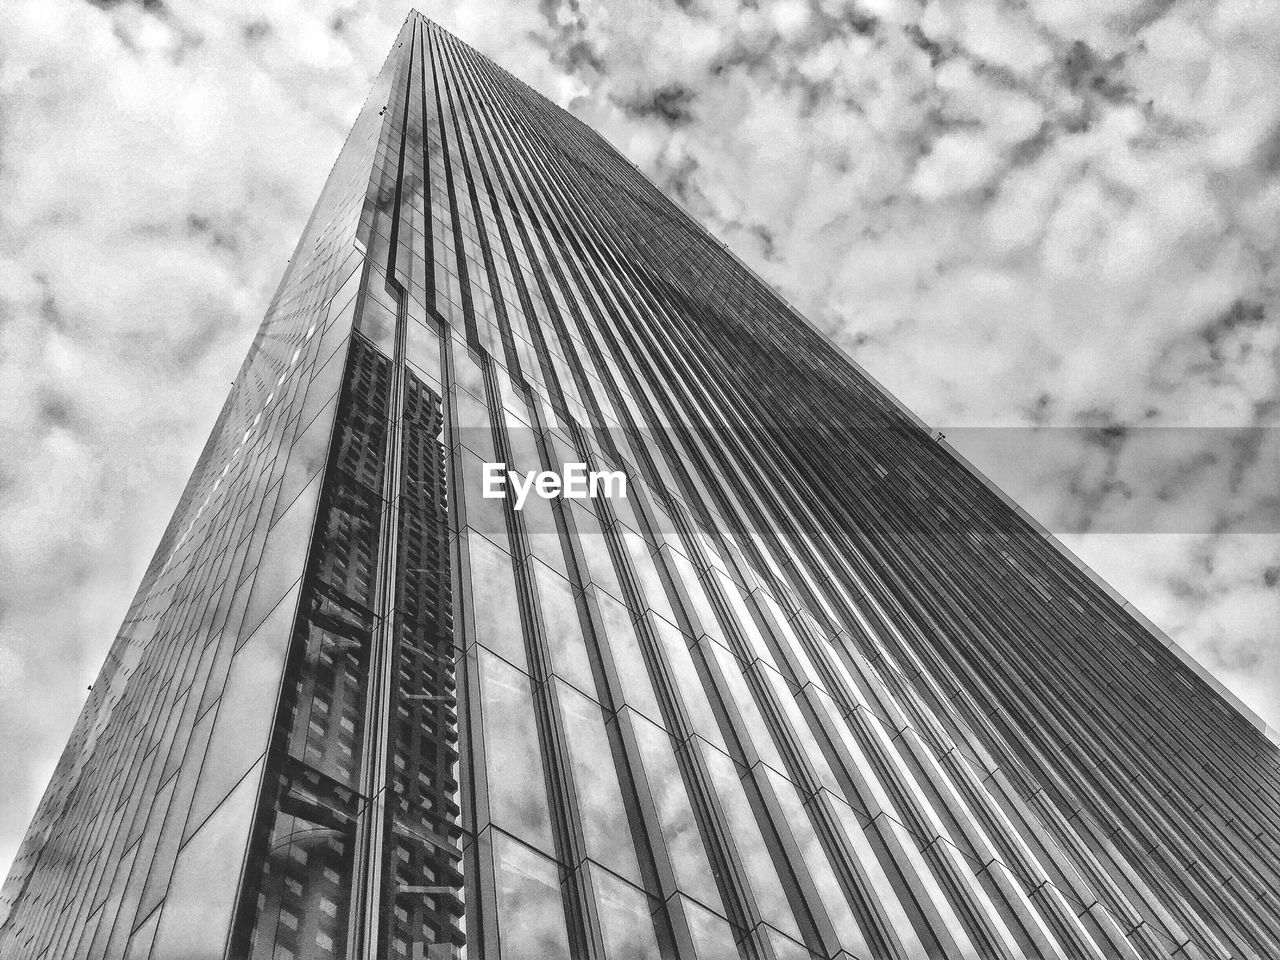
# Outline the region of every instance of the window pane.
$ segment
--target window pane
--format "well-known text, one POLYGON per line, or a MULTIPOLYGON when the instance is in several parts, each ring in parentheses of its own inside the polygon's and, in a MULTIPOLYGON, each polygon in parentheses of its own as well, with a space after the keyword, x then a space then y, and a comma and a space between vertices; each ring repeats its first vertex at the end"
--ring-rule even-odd
POLYGON ((855 955, 870 956, 871 950, 867 944, 809 817, 793 785, 782 777, 769 771, 771 785, 786 816, 787 824, 799 847, 804 864, 816 886, 843 947, 855 955))
POLYGON ((464 391, 454 389, 451 393, 456 409, 459 432, 455 439, 474 451, 483 461, 493 462, 497 460, 494 448, 488 409, 482 402, 464 391))
POLYGON ((801 751, 823 786, 839 796, 842 791, 810 727, 807 719, 800 708, 790 686, 781 674, 763 665, 754 667, 773 689, 777 701, 787 717, 791 730, 800 742, 801 751))
POLYGON ((467 539, 471 587, 469 599, 472 605, 476 629, 476 640, 522 669, 527 666, 511 557, 477 534, 469 534, 467 539))
POLYGON ((366 337, 385 355, 389 357, 394 354, 394 342, 396 323, 396 315, 393 309, 373 295, 371 289, 364 300, 357 327, 362 334, 366 337))
POLYGON ((766 927, 769 935, 770 942, 777 960, 814 960, 814 955, 801 945, 782 935, 776 930, 766 927))
MULTIPOLYGON (((483 370, 480 364, 472 355, 470 350, 459 340, 454 340, 453 344, 454 366, 454 371, 456 382, 461 388, 478 396, 484 396, 485 388, 483 370)), ((447 282, 457 284, 457 278, 450 275, 447 282)), ((455 295, 452 299, 460 301, 455 295)))
POLYGON ((271 527, 258 565, 246 614, 240 627, 242 636, 246 636, 259 626, 293 584, 299 581, 304 571, 306 550, 311 536, 320 488, 319 477, 309 484, 288 509, 271 527))
POLYGON ((739 960, 739 954, 735 946, 734 930, 726 920, 687 898, 677 896, 676 898, 683 908, 695 949, 697 960, 739 960))
POLYGON ((648 785, 653 797, 666 846, 681 889, 718 910, 721 902, 707 856, 674 754, 669 736, 659 728, 636 714, 630 713, 636 738, 643 760, 648 785))
POLYGON ((580 507, 574 502, 572 516, 578 535, 578 539, 585 558, 587 569, 582 576, 584 586, 592 582, 616 598, 621 598, 623 593, 618 581, 606 540, 594 513, 588 509, 580 507))
MULTIPOLYGON (((288 461, 275 510, 281 513, 291 504, 298 493, 325 465, 333 423, 333 415, 336 409, 336 401, 331 400, 330 405, 325 408, 325 416, 317 417, 294 442, 287 455, 288 461)), ((342 364, 335 362, 333 366, 341 372, 342 364)), ((330 397, 336 396, 336 387, 330 397)))
POLYGON ((595 696, 596 690, 577 607, 570 584, 542 563, 534 562, 532 566, 536 579, 543 622, 555 672, 589 695, 595 696))
POLYGON ((508 444, 512 455, 511 468, 525 473, 542 469, 541 459, 538 449, 536 432, 527 424, 513 416, 507 411, 506 419, 508 444))
POLYGON ((595 591, 608 647, 611 652, 620 681, 625 702, 656 722, 661 722, 662 716, 650 680, 649 675, 640 646, 640 641, 626 606, 605 594, 595 591))
POLYGON ((416 321, 406 324, 406 355, 408 362, 415 365, 437 390, 439 390, 441 349, 439 335, 433 323, 429 326, 416 321))
POLYGON ((777 770, 785 769, 770 732, 742 672, 741 662, 727 649, 712 641, 700 641, 704 652, 716 658, 729 691, 729 697, 743 720, 750 742, 746 748, 750 760, 750 748, 754 748, 760 759, 777 770))
POLYGON ((654 929, 651 899, 639 889, 602 870, 596 869, 590 872, 599 910, 606 960, 657 960, 660 956, 654 929))
POLYGON ((553 501, 531 494, 526 501, 521 513, 531 553, 545 562, 563 576, 568 577, 568 571, 552 505, 553 501))
POLYGON ((275 713, 284 662, 293 627, 295 605, 292 592, 234 656, 217 710, 212 737, 205 758, 187 824, 187 835, 193 832, 214 807, 221 801, 249 768, 266 750, 275 713))
POLYGON ((493 839, 497 883, 498 923, 503 960, 559 960, 570 956, 557 865, 551 860, 496 832, 493 839))
POLYGON ((656 617, 653 622, 663 645, 672 673, 680 690, 682 701, 696 733, 722 749, 727 749, 706 692, 683 634, 678 630, 656 617))
POLYGON ((632 563, 633 570, 640 581, 647 605, 652 610, 666 621, 672 624, 677 622, 656 565, 655 559, 649 551, 648 545, 643 538, 629 530, 623 529, 621 533, 632 563))
POLYGON ((150 955, 161 911, 156 910, 150 916, 131 936, 125 960, 146 960, 150 955))
POLYGON ((530 681, 525 675, 482 649, 478 661, 481 675, 484 742, 491 819, 498 825, 540 849, 550 852, 553 848, 544 774, 533 709, 530 681))
POLYGON ((754 655, 776 669, 776 664, 760 634, 760 629, 753 613, 748 607, 741 591, 735 583, 724 575, 717 575, 722 592, 735 613, 743 634, 754 655))
POLYGON ((180 851, 165 900, 153 953, 155 957, 180 957, 186 960, 222 960, 225 933, 229 928, 245 849, 257 800, 261 765, 252 770, 180 851))
POLYGON ((881 907, 900 941, 906 956, 914 960, 927 957, 929 953, 917 929, 927 931, 928 926, 919 911, 899 900, 899 891, 882 865, 855 812, 843 802, 832 799, 831 806, 842 826, 863 875, 867 898, 881 907))
POLYGON ((796 937, 800 935, 775 866, 766 845, 761 826, 756 818, 732 760, 715 750, 704 747, 703 752, 714 784, 729 824, 733 843, 739 853, 763 918, 780 929, 796 937))
POLYGON ((599 706, 568 686, 556 682, 572 764, 572 768, 588 855, 623 876, 637 883, 641 882, 630 828, 602 712, 599 706))
POLYGON ((679 577, 687 593, 694 611, 685 611, 698 620, 699 637, 704 634, 720 639, 723 637, 717 618, 694 565, 681 553, 671 550, 667 552, 675 567, 675 575, 679 577))
MULTIPOLYGON (((505 550, 509 548, 505 511, 503 499, 484 496, 485 484, 485 465, 471 450, 463 449, 458 456, 464 491, 466 524, 497 544, 505 550)), ((514 497, 514 492, 506 488, 508 497, 514 497)), ((503 478, 505 483, 506 473, 499 473, 503 478)))

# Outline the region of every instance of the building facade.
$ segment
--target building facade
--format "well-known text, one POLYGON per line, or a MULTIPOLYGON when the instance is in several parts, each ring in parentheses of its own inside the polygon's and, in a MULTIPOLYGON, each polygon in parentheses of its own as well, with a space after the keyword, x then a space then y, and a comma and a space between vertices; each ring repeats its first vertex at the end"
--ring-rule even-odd
POLYGON ((409 16, 331 175, 78 722, 0 896, 0 957, 140 960, 370 958, 786 960, 895 958, 1272 958, 1280 955, 1280 754, 1265 731, 596 135, 510 75, 416 13, 409 16), (577 469, 626 479, 582 496, 555 483, 577 469))

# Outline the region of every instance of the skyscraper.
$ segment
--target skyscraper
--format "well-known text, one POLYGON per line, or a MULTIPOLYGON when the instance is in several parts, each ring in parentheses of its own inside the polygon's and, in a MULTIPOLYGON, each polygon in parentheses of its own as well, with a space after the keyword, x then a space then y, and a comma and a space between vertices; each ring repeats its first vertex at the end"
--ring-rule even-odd
POLYGON ((1280 955, 1280 756, 1266 733, 1106 589, 586 127, 416 13, 408 18, 335 166, 52 779, 0 898, 0 958, 25 958, 608 958, 1268 958, 1280 955))

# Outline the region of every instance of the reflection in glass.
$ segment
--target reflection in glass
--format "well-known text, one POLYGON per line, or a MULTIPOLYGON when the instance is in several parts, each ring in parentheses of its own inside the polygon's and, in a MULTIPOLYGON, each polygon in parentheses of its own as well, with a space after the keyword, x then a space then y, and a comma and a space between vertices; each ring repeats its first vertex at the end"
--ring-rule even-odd
POLYGON ((674 564, 675 574, 683 585, 693 609, 687 612, 698 621, 695 628, 699 637, 704 634, 721 640, 723 636, 715 612, 692 562, 681 553, 668 549, 667 554, 674 564))
POLYGON ((776 701, 786 715, 790 729, 801 745, 801 754, 816 775, 821 785, 839 796, 842 792, 809 725, 807 718, 801 710, 791 687, 781 674, 762 664, 755 664, 752 669, 772 687, 776 701))
POLYGON ((254 767, 179 852, 164 904, 153 953, 155 957, 180 957, 188 960, 222 960, 225 932, 229 929, 241 867, 242 856, 248 839, 258 793, 261 765, 254 767))
POLYGON ((511 557, 484 538, 474 533, 469 533, 467 538, 471 580, 468 597, 472 605, 476 631, 475 640, 497 653, 522 669, 528 667, 521 626, 511 557))
POLYGON ((631 561, 632 568, 640 582, 646 605, 668 623, 675 624, 677 620, 670 603, 653 555, 649 551, 648 545, 644 539, 637 534, 625 528, 619 528, 631 561))
POLYGON ((604 534, 594 513, 588 509, 579 507, 574 501, 573 518, 578 534, 578 539, 585 558, 587 569, 582 575, 584 587, 587 583, 593 583, 616 598, 620 598, 624 595, 618 580, 604 534))
POLYGON ((524 674, 482 649, 478 661, 480 671, 488 796, 491 821, 547 853, 553 850, 551 828, 546 796, 546 786, 534 715, 530 681, 524 674))
POLYGON ((531 564, 535 576, 545 633, 551 656, 553 671, 589 695, 595 696, 595 685, 577 607, 570 584, 541 563, 535 562, 531 564))
POLYGON ((603 870, 591 869, 591 880, 600 917, 606 960, 658 960, 660 955, 655 934, 652 912, 654 905, 644 892, 603 870))
POLYGON ((738 774, 738 768, 731 759, 715 750, 703 746, 702 751, 729 824, 733 843, 742 861, 763 918, 793 936, 800 935, 776 867, 771 857, 760 823, 755 816, 738 774))
POLYGON ((458 463, 463 485, 467 525, 505 549, 509 549, 504 501, 499 498, 485 497, 485 467, 480 458, 465 447, 460 452, 458 463))
POLYGON ((125 960, 146 960, 150 956, 161 913, 157 908, 150 916, 130 937, 128 950, 125 955, 125 960))
POLYGON ((560 539, 552 500, 542 498, 535 495, 528 498, 522 511, 523 526, 528 538, 530 553, 545 562, 563 576, 569 576, 564 556, 564 549, 560 539))
MULTIPOLYGON (((331 406, 326 407, 326 416, 317 417, 293 443, 288 453, 288 460, 275 507, 276 512, 283 513, 296 497, 301 488, 321 470, 326 462, 332 428, 331 416, 336 409, 336 399, 330 394, 331 406)), ((336 358, 330 365, 341 374, 343 365, 336 358)), ((332 388, 336 394, 336 382, 332 388)))
POLYGON ((724 575, 717 574, 722 594, 734 611, 743 636, 751 652, 749 660, 757 658, 776 668, 776 663, 762 636, 753 610, 749 608, 741 590, 731 579, 724 575))
POLYGON ((453 340, 454 371, 455 381, 459 386, 477 396, 484 396, 485 390, 483 372, 481 365, 473 356, 471 352, 461 340, 453 340))
POLYGON ((661 722, 662 716, 653 689, 640 645, 640 640, 627 607, 606 594, 597 591, 593 594, 597 600, 607 644, 612 656, 621 684, 624 701, 656 722, 661 722))
POLYGON ((652 622, 664 649, 673 676, 680 691, 681 699, 695 732, 722 749, 727 749, 705 689, 683 634, 678 629, 655 617, 652 622))
POLYGON ((440 363, 441 355, 440 338, 433 324, 428 325, 418 322, 411 322, 406 325, 406 357, 409 363, 413 364, 438 391, 440 382, 440 363))
POLYGON ((683 909, 698 960, 739 960, 739 954, 735 946, 734 929, 725 919, 686 897, 677 895, 675 899, 683 909))
POLYGON ((900 899, 899 890, 882 864, 875 848, 869 840, 859 817, 848 805, 836 799, 830 799, 830 805, 843 829, 859 868, 867 898, 882 909, 902 948, 905 960, 924 960, 932 954, 913 925, 920 924, 927 932, 927 925, 915 905, 900 899))
POLYGON ((770 942, 777 960, 815 960, 814 955, 803 946, 774 929, 766 927, 770 942))
POLYGON ((405 379, 395 596, 395 685, 392 754, 386 795, 391 826, 383 877, 395 904, 382 935, 394 956, 454 956, 451 947, 465 944, 462 917, 464 912, 457 744, 456 675, 451 655, 454 650, 448 502, 443 448, 440 443, 441 414, 438 397, 409 372, 405 379))
POLYGON ((744 677, 740 661, 727 649, 712 641, 704 640, 700 644, 704 652, 716 658, 729 691, 729 700, 733 703, 744 723, 749 740, 744 746, 744 751, 750 759, 752 748, 762 761, 779 770, 785 768, 764 718, 744 677))
POLYGON ((497 462, 493 440, 489 412, 486 406, 472 395, 462 390, 454 389, 451 393, 457 417, 458 433, 454 442, 459 442, 475 452, 484 462, 497 462))
POLYGON ((257 569, 249 603, 241 629, 244 637, 258 627, 291 586, 299 580, 304 564, 304 556, 312 530, 317 499, 320 493, 319 478, 315 478, 270 530, 257 569))
POLYGON ((356 328, 388 358, 394 354, 394 344, 396 321, 395 309, 382 301, 378 296, 374 296, 374 289, 369 289, 363 302, 356 328))
POLYGON ((264 751, 274 716, 278 690, 295 611, 292 592, 248 641, 235 654, 217 710, 213 732, 188 818, 187 835, 194 831, 209 813, 226 795, 264 751))
POLYGON ((670 737, 659 728, 633 712, 628 712, 641 753, 647 783, 652 794, 663 836, 680 888, 716 910, 722 909, 720 898, 694 814, 673 751, 670 737))
POLYGON ((499 933, 503 960, 559 960, 570 956, 560 885, 559 869, 554 862, 499 832, 493 832, 493 843, 496 877, 499 933))
POLYGON ((537 443, 537 434, 531 427, 509 415, 508 411, 507 422, 507 438, 512 457, 508 467, 523 473, 540 470, 542 465, 537 443))
POLYGON ((588 855, 611 869, 636 883, 641 882, 631 832, 601 708, 570 687, 557 682, 556 687, 563 716, 572 765, 573 775, 588 855))
POLYGON ((799 847, 804 866, 817 888, 828 915, 843 947, 855 955, 866 956, 871 952, 864 938, 833 868, 814 829, 807 810, 801 803, 794 786, 780 775, 768 770, 770 783, 786 818, 786 823, 799 847))

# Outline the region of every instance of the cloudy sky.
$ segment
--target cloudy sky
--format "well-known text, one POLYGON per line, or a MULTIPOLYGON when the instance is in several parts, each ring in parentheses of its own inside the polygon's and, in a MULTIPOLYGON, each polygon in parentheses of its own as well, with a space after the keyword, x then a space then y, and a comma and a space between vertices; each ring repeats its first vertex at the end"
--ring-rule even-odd
MULTIPOLYGON (((1277 431, 1280 292, 1280 6, 1272 0, 1174 3, 1169 0, 792 0, 763 4, 467 0, 419 8, 597 128, 929 423, 935 425, 1259 714, 1280 727, 1280 435, 1277 431)), ((7 0, 0 46, 0 785, 0 871, 6 866, 342 141, 408 8, 396 3, 7 0)))

